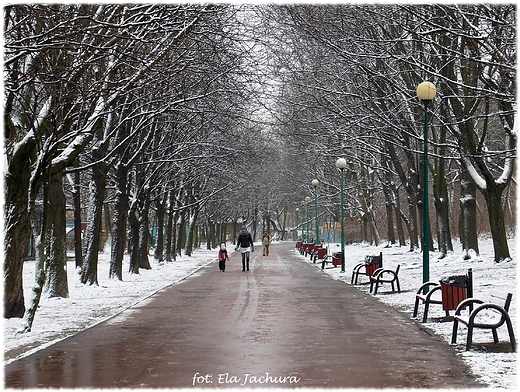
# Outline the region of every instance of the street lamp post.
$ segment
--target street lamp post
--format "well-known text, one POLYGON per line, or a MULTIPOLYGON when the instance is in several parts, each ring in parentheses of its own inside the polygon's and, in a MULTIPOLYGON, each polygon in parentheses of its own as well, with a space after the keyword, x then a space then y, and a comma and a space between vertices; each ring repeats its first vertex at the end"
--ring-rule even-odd
POLYGON ((319 245, 319 216, 318 212, 317 195, 317 186, 319 185, 319 181, 317 179, 313 179, 315 180, 312 180, 311 184, 314 188, 314 194, 315 214, 315 226, 316 230, 315 239, 315 245, 319 245))
POLYGON ((428 196, 428 105, 434 98, 436 94, 436 87, 430 82, 423 82, 418 85, 416 92, 418 97, 422 102, 424 106, 423 142, 423 198, 422 202, 423 218, 423 283, 429 281, 429 259, 430 231, 428 196))
POLYGON ((305 236, 305 202, 303 201, 301 201, 302 211, 302 231, 302 240, 305 244, 307 242, 305 236))
POLYGON ((310 227, 309 216, 309 212, 308 205, 311 199, 309 198, 311 197, 307 197, 303 200, 305 201, 306 211, 306 227, 307 235, 306 233, 307 239, 307 243, 310 243, 310 235, 309 231, 310 227))
POLYGON ((338 158, 336 162, 336 166, 340 171, 340 207, 341 239, 341 243, 342 263, 341 272, 345 272, 345 258, 344 249, 345 245, 344 226, 344 170, 347 165, 345 158, 338 158))
MULTIPOLYGON (((299 209, 297 206, 296 211, 296 237, 298 241, 298 230, 299 222, 298 222, 300 219, 299 213, 299 209)), ((303 241, 303 237, 302 235, 302 239, 303 241)))

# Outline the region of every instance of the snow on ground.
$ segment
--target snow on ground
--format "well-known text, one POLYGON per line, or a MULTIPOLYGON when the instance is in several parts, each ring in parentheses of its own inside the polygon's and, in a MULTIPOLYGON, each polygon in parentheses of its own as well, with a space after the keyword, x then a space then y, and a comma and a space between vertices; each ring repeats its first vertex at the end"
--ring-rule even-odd
MULTIPOLYGON (((433 251, 430 257, 429 280, 438 282, 442 277, 467 274, 468 269, 472 268, 474 297, 487 301, 492 290, 513 293, 512 305, 509 311, 516 337, 518 333, 516 326, 516 312, 518 299, 516 280, 516 243, 513 239, 509 244, 512 261, 499 263, 493 262, 493 248, 490 238, 479 242, 480 256, 470 260, 463 260, 462 255, 455 252, 440 260, 436 258, 433 251)), ((400 264, 399 279, 402 293, 392 293, 390 284, 381 285, 376 297, 381 301, 412 317, 416 293, 423 281, 423 265, 421 252, 410 252, 408 247, 374 247, 365 243, 345 246, 346 263, 345 272, 341 273, 341 267, 329 268, 330 264, 323 271, 333 278, 350 284, 353 267, 364 260, 365 255, 378 255, 383 252, 383 267, 394 270, 400 264)), ((506 326, 499 328, 499 345, 485 344, 493 341, 491 330, 474 330, 473 341, 476 345, 469 351, 465 351, 467 328, 459 326, 456 348, 458 353, 470 367, 480 381, 494 388, 516 389, 517 362, 516 353, 512 353, 506 326)), ((451 341, 453 323, 445 319, 445 313, 440 305, 431 305, 428 314, 428 322, 420 324, 439 336, 450 345, 451 341)), ((324 244, 329 246, 329 253, 341 251, 339 244, 324 244)), ((419 306, 418 321, 422 321, 424 306, 419 306)), ((369 284, 355 286, 369 293, 369 284)), ((359 283, 369 282, 365 276, 360 276, 359 283)), ((312 263, 308 257, 300 256, 305 262, 312 263)), ((317 263, 316 268, 321 272, 321 264, 317 263)), ((450 315, 455 313, 451 310, 450 315)))
MULTIPOLYGON (((182 256, 175 262, 159 264, 152 261, 152 270, 141 270, 139 275, 124 274, 123 281, 108 280, 109 256, 101 254, 98 271, 99 286, 86 286, 81 284, 73 262, 68 265, 70 298, 42 298, 31 332, 23 334, 17 333, 22 323, 20 319, 4 320, 4 359, 6 364, 112 317, 131 306, 146 299, 159 290, 189 277, 206 265, 216 260, 217 251, 197 249, 192 257, 182 256)), ((376 255, 382 252, 385 268, 395 269, 396 265, 401 264, 399 275, 402 293, 391 293, 384 285, 377 296, 383 302, 398 309, 411 317, 417 288, 422 284, 422 253, 409 251, 408 247, 376 247, 365 244, 346 245, 346 273, 341 273, 340 268, 327 268, 322 272, 321 265, 316 264, 317 273, 326 273, 332 278, 350 283, 352 268, 367 255, 376 255)), ((441 260, 437 260, 433 251, 430 260, 430 280, 436 281, 445 276, 465 274, 469 268, 473 268, 474 296, 486 300, 492 290, 497 290, 514 293, 510 314, 516 328, 516 243, 511 243, 512 262, 494 263, 491 240, 487 239, 480 242, 481 254, 478 258, 468 261, 463 260, 460 254, 454 253, 441 260)), ((466 353, 465 348, 466 329, 462 326, 459 333, 456 347, 461 357, 467 362, 478 379, 493 388, 516 389, 516 354, 511 352, 507 343, 498 346, 483 344, 492 341, 491 331, 475 331, 473 340, 479 346, 466 353)), ((429 322, 422 324, 450 344, 452 323, 442 320, 444 313, 439 305, 432 305, 429 314, 429 322)), ((25 300, 29 303, 31 286, 34 279, 34 262, 27 262, 24 270, 25 300)), ((500 342, 508 342, 506 327, 499 329, 500 342)), ((328 244, 331 252, 340 250, 338 244, 328 244)), ((367 284, 356 286, 361 290, 369 292, 367 284)), ((302 262, 313 263, 307 258, 300 255, 302 262)), ((421 307, 419 317, 423 316, 421 307)))

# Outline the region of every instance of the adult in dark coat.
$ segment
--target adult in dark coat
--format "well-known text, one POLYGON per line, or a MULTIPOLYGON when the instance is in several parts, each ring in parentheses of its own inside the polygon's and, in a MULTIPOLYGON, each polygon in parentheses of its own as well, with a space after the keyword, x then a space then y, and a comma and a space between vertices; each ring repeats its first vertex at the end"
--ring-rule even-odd
POLYGON ((236 250, 240 250, 242 257, 242 261, 243 271, 249 271, 250 252, 254 252, 254 247, 252 237, 245 226, 243 226, 241 231, 238 236, 237 241, 236 250))

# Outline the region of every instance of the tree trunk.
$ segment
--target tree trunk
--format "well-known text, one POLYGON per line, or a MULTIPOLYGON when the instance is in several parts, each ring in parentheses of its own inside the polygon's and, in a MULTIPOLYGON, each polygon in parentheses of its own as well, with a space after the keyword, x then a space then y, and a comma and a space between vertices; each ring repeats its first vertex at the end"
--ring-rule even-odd
POLYGON ((100 163, 94 166, 92 170, 92 178, 90 182, 90 197, 88 215, 88 223, 86 233, 87 250, 85 259, 82 266, 81 275, 81 281, 83 284, 98 285, 97 275, 98 257, 100 249, 100 244, 102 225, 103 204, 105 195, 106 175, 105 165, 100 163))
POLYGON ((75 172, 74 189, 73 193, 74 213, 74 238, 75 260, 75 264, 76 268, 80 268, 83 262, 82 233, 81 203, 80 173, 79 170, 75 172))
POLYGON ((182 250, 185 246, 186 242, 186 210, 184 209, 179 213, 176 231, 177 233, 176 254, 180 256, 182 252, 182 250))
POLYGON ((29 195, 29 184, 31 176, 31 163, 33 159, 35 139, 27 139, 25 143, 19 145, 12 158, 5 176, 5 207, 4 264, 4 318, 10 318, 15 317, 20 318, 24 317, 25 308, 22 278, 24 258, 31 232, 30 216, 28 211, 29 195))
MULTIPOLYGON (((412 168, 407 175, 404 169, 392 143, 386 143, 386 146, 391 158, 392 163, 396 170, 406 192, 407 198, 409 217, 406 222, 408 228, 410 240, 410 251, 413 251, 419 248, 419 233, 417 225, 417 216, 416 209, 418 206, 417 192, 419 181, 417 168, 416 168, 412 154, 407 154, 407 162, 409 167, 412 168)), ((400 208, 399 213, 404 217, 403 212, 400 208)))
POLYGON ((215 231, 214 224, 208 216, 206 226, 207 224, 207 250, 209 250, 213 249, 213 245, 215 242, 215 231))
POLYGON ((116 189, 114 204, 113 229, 113 235, 111 245, 111 257, 109 271, 109 278, 114 279, 123 280, 123 272, 122 272, 124 256, 124 252, 126 245, 127 237, 126 233, 127 227, 128 205, 127 182, 127 175, 128 171, 126 166, 117 164, 115 177, 116 189))
POLYGON ((138 249, 139 255, 139 267, 145 269, 151 269, 151 267, 148 256, 149 252, 150 237, 149 224, 149 219, 150 197, 149 191, 147 191, 143 199, 143 207, 140 212, 139 223, 139 245, 138 249))
POLYGON ((130 228, 129 248, 130 258, 129 272, 132 274, 139 274, 139 220, 136 215, 137 213, 135 205, 130 208, 128 216, 128 220, 130 228))
POLYGON ((397 229, 397 233, 399 240, 399 246, 405 246, 406 244, 404 229, 403 224, 403 220, 401 214, 401 210, 400 197, 398 189, 393 181, 391 185, 391 189, 393 196, 394 201, 395 199, 395 209, 394 207, 395 215, 395 220, 397 229))
POLYGON ((41 296, 46 279, 45 272, 46 257, 44 249, 45 245, 41 240, 41 235, 35 235, 36 249, 35 279, 35 283, 32 289, 32 294, 31 303, 24 316, 22 329, 23 333, 31 331, 34 319, 40 302, 41 296))
POLYGON ((67 254, 66 231, 66 201, 63 189, 63 173, 60 171, 51 175, 45 191, 49 195, 45 197, 44 214, 46 222, 44 224, 44 233, 47 262, 45 266, 46 270, 46 285, 45 289, 50 297, 61 297, 66 298, 69 296, 67 275, 67 254))
POLYGON ((394 227, 395 203, 393 199, 392 191, 390 186, 391 182, 390 174, 386 173, 386 180, 382 182, 382 186, 383 192, 385 199, 386 217, 387 235, 389 244, 395 244, 396 240, 394 227))
POLYGON ((105 238, 101 238, 105 240, 104 241, 100 247, 101 252, 102 251, 106 251, 104 250, 107 249, 111 248, 112 236, 112 223, 111 216, 110 207, 108 203, 104 203, 103 210, 104 210, 103 219, 104 217, 105 234, 106 234, 105 238))
POLYGON ((419 244, 418 235, 419 232, 417 226, 417 208, 418 204, 416 201, 416 196, 409 193, 407 198, 409 215, 408 223, 410 239, 410 251, 415 251, 413 250, 420 248, 419 244))
POLYGON ((476 186, 468 175, 467 171, 464 165, 462 165, 461 172, 461 179, 460 214, 459 230, 465 259, 471 258, 469 250, 474 250, 478 256, 479 252, 477 226, 476 188, 476 186))
POLYGON ((438 245, 441 258, 445 257, 448 252, 453 251, 453 247, 451 237, 449 210, 449 197, 446 176, 446 161, 444 157, 446 153, 446 143, 447 131, 445 127, 441 127, 439 138, 439 157, 435 158, 435 163, 433 173, 433 191, 434 203, 436 212, 438 245))
POLYGON ((198 206, 194 206, 191 215, 189 223, 189 230, 186 243, 185 255, 190 256, 192 255, 193 251, 194 232, 196 229, 196 222, 198 217, 199 211, 199 210, 198 206))
POLYGON ((167 217, 166 236, 165 253, 164 257, 167 262, 172 262, 172 254, 171 250, 172 246, 174 233, 173 228, 174 210, 173 212, 174 200, 174 194, 172 190, 169 197, 169 205, 167 217))
POLYGON ((155 250, 154 257, 160 262, 164 262, 164 224, 165 212, 167 200, 167 193, 163 194, 162 201, 156 200, 156 206, 157 228, 157 234, 155 250))
POLYGON ((505 187, 500 185, 489 186, 485 189, 484 195, 488 211, 494 251, 494 262, 510 261, 511 259, 508 246, 507 237, 504 214, 502 203, 502 193, 505 187))
POLYGON ((172 235, 171 254, 173 258, 174 262, 177 258, 177 244, 178 230, 177 225, 180 218, 181 211, 177 209, 176 209, 173 216, 173 226, 172 235))

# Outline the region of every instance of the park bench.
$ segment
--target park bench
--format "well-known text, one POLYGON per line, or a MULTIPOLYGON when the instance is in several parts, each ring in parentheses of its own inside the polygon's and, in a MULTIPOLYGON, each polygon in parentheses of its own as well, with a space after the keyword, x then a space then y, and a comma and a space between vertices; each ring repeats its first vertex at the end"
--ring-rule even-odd
POLYGON ((307 248, 310 244, 305 243, 300 241, 297 244, 298 249, 301 255, 305 255, 306 253, 307 248))
POLYGON ((323 246, 319 246, 315 248, 311 255, 311 260, 312 258, 314 264, 315 262, 316 264, 317 260, 323 260, 327 254, 327 249, 322 247, 323 246))
POLYGON ((382 268, 376 269, 370 277, 370 288, 369 292, 371 293, 374 288, 374 294, 377 294, 378 287, 384 283, 390 283, 393 291, 395 292, 395 285, 397 286, 397 290, 400 294, 400 284, 398 275, 400 267, 399 264, 394 272, 394 270, 382 268))
POLYGON ((326 254, 322 260, 322 270, 324 269, 326 264, 331 263, 334 267, 342 265, 342 252, 335 252, 330 255, 326 254))
POLYGON ((472 269, 468 269, 467 275, 459 275, 442 278, 439 283, 430 281, 425 283, 417 290, 413 314, 414 319, 418 314, 419 303, 424 303, 424 310, 422 322, 425 323, 427 320, 430 304, 437 304, 442 305, 443 309, 448 317, 450 310, 455 310, 460 302, 467 298, 473 297, 472 269), (441 295, 439 299, 439 291, 441 295))
POLYGON ((317 250, 318 249, 318 245, 312 244, 308 244, 306 249, 305 256, 309 256, 312 261, 312 258, 313 260, 314 254, 317 250))
POLYGON ((383 268, 383 257, 382 252, 377 256, 366 256, 364 262, 357 264, 354 268, 352 273, 351 284, 358 284, 358 279, 359 275, 366 275, 369 279, 377 269, 383 268))
POLYGON ((510 342, 513 352, 516 352, 516 344, 511 319, 508 313, 512 298, 512 293, 505 293, 497 291, 493 291, 488 302, 475 298, 469 298, 462 301, 456 309, 453 322, 452 344, 456 344, 457 333, 459 324, 465 324, 468 330, 467 334, 466 351, 470 350, 472 344, 473 328, 487 329, 491 329, 495 345, 499 342, 497 329, 506 323, 508 331, 510 342), (470 311, 468 315, 463 315, 462 312, 465 307, 471 304, 480 304, 470 311))

